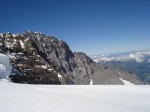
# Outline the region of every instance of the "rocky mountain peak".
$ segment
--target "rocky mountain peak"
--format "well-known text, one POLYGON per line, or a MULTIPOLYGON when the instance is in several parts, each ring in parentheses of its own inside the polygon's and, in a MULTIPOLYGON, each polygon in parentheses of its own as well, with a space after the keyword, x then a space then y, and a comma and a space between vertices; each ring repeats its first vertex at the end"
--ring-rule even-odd
POLYGON ((91 81, 93 82, 92 84, 123 84, 123 83, 120 79, 120 77, 124 78, 124 80, 131 79, 130 81, 136 84, 142 84, 139 80, 129 73, 127 72, 125 78, 123 75, 119 75, 120 71, 115 70, 105 66, 98 64, 97 64, 84 53, 80 52, 72 52, 66 42, 62 40, 58 40, 58 39, 52 36, 49 36, 38 32, 26 31, 25 33, 16 35, 9 33, 4 33, 0 35, 0 53, 7 55, 10 59, 10 63, 12 67, 12 71, 9 77, 13 81, 19 83, 50 84, 91 84, 91 81), (128 78, 131 77, 133 78, 128 78))
POLYGON ((85 53, 81 52, 74 52, 75 59, 78 60, 79 58, 80 61, 88 64, 95 63, 92 59, 88 57, 85 53))

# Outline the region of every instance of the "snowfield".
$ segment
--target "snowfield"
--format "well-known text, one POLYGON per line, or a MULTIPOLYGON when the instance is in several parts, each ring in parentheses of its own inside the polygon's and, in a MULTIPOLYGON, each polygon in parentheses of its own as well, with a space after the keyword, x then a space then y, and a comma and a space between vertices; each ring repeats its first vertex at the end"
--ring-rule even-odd
POLYGON ((97 86, 90 85, 86 86, 72 86, 68 85, 64 86, 48 85, 40 85, 18 84, 12 83, 5 81, 0 81, 0 112, 150 112, 150 86, 101 86, 103 85, 97 86))

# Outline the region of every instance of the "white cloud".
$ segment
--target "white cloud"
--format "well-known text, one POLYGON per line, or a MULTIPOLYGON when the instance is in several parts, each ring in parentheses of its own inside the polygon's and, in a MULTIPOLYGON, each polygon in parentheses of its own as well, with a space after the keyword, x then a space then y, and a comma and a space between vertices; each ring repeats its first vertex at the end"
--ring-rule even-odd
MULTIPOLYGON (((145 57, 148 56, 150 56, 150 51, 145 51, 141 52, 131 53, 127 55, 122 55, 114 57, 110 57, 109 55, 109 57, 105 56, 94 57, 93 60, 98 63, 104 61, 104 62, 115 61, 130 61, 134 60, 139 63, 144 62, 145 61, 145 57)), ((150 59, 147 59, 148 62, 150 62, 150 59)))
POLYGON ((108 57, 99 57, 92 59, 96 62, 107 61, 105 62, 112 61, 112 59, 108 57))

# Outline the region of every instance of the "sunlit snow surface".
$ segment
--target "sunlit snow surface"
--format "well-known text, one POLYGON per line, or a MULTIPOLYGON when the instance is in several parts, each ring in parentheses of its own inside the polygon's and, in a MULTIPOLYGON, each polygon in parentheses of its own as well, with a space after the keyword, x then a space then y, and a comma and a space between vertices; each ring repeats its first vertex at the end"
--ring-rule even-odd
POLYGON ((89 86, 68 86, 70 85, 64 86, 42 85, 38 85, 18 84, 10 83, 5 81, 0 81, 0 112, 150 112, 150 86, 89 86))

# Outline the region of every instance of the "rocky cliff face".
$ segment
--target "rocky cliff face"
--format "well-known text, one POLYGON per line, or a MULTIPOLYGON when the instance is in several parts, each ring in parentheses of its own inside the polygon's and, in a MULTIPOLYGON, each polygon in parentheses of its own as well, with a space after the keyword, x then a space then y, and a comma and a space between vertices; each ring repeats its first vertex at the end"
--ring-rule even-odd
POLYGON ((56 39, 55 37, 51 36, 44 35, 44 34, 27 31, 26 33, 22 34, 14 35, 10 33, 4 33, 0 35, 0 53, 5 54, 10 57, 10 62, 12 66, 12 71, 9 77, 13 81, 17 83, 43 84, 86 84, 84 85, 93 84, 124 84, 120 78, 131 82, 135 84, 142 84, 135 75, 130 73, 126 71, 116 69, 112 69, 103 64, 97 64, 92 60, 85 54, 80 52, 72 52, 69 47, 64 41, 56 39))

